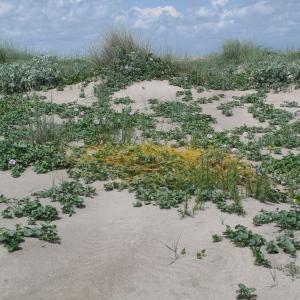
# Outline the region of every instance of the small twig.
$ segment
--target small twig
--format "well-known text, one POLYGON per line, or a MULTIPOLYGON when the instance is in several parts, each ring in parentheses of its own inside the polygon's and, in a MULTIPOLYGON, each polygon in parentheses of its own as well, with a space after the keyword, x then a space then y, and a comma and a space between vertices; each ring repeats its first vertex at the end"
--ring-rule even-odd
POLYGON ((268 287, 272 288, 277 286, 278 284, 276 269, 274 267, 273 269, 269 269, 269 272, 272 278, 273 282, 274 283, 270 286, 268 287))
POLYGON ((173 260, 169 265, 174 263, 179 257, 178 252, 178 247, 181 236, 181 233, 175 242, 174 240, 173 243, 173 247, 170 246, 162 241, 160 241, 164 246, 172 252, 174 253, 174 258, 173 260))

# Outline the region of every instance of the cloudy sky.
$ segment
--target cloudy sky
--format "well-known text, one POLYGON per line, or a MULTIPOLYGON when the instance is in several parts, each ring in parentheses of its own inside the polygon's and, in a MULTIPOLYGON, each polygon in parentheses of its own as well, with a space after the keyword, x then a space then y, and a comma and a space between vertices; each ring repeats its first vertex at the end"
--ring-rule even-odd
POLYGON ((300 0, 179 0, 175 1, 167 0, 127 0, 0 0, 0 39, 10 41, 40 51, 50 51, 60 54, 69 54, 82 53, 106 31, 111 28, 124 28, 132 30, 142 37, 149 39, 156 50, 169 48, 180 54, 204 54, 218 49, 222 40, 230 38, 235 38, 254 41, 264 46, 278 49, 289 48, 300 48, 300 0))

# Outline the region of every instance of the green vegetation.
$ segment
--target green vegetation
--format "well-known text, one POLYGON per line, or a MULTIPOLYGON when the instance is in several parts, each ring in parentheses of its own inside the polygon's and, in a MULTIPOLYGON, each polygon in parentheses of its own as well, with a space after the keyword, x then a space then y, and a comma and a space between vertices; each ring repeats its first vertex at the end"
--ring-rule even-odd
POLYGON ((58 201, 62 206, 62 212, 70 215, 71 217, 75 212, 75 208, 80 208, 84 207, 84 199, 81 197, 91 197, 95 195, 95 189, 89 186, 86 186, 78 182, 62 182, 60 186, 55 186, 46 191, 38 192, 34 194, 37 198, 51 198, 53 202, 58 201))
POLYGON ((282 230, 286 229, 293 230, 300 230, 300 211, 297 209, 292 209, 289 211, 282 210, 280 211, 278 210, 274 212, 270 212, 263 210, 257 215, 253 218, 253 222, 256 226, 261 225, 271 223, 276 223, 278 227, 282 230))
POLYGON ((18 201, 14 203, 6 209, 2 211, 2 216, 5 218, 13 218, 14 216, 18 218, 24 217, 28 217, 28 225, 34 225, 38 219, 38 221, 48 221, 48 222, 56 220, 58 217, 58 213, 57 209, 52 206, 48 205, 42 205, 39 200, 31 200, 26 198, 18 201))
POLYGON ((12 252, 20 249, 19 244, 24 241, 24 237, 29 238, 27 237, 35 238, 52 243, 59 243, 60 239, 57 234, 56 225, 50 225, 46 223, 41 225, 41 227, 34 227, 32 228, 19 225, 16 225, 15 230, 4 228, 0 228, 0 242, 6 247, 9 252, 12 252))
POLYGON ((245 285, 241 283, 237 286, 240 288, 236 291, 237 297, 237 299, 245 299, 252 300, 257 299, 257 295, 255 293, 256 289, 254 288, 249 288, 245 285))
POLYGON ((197 259, 201 259, 200 260, 204 258, 205 256, 206 258, 206 251, 207 250, 203 249, 199 251, 198 251, 196 255, 197 259))
POLYGON ((222 236, 220 236, 216 234, 214 234, 213 236, 212 234, 212 239, 214 243, 222 241, 222 236))
POLYGON ((261 266, 263 266, 268 268, 272 267, 270 261, 266 259, 262 251, 262 246, 266 245, 266 241, 261 235, 253 233, 252 231, 247 229, 246 227, 241 225, 237 225, 235 226, 235 230, 230 228, 232 227, 227 225, 226 227, 226 231, 224 232, 224 236, 233 242, 235 246, 240 247, 249 247, 252 251, 252 253, 255 258, 255 264, 261 266))
POLYGON ((24 238, 31 237, 46 241, 53 243, 58 243, 60 239, 56 230, 56 225, 52 225, 49 223, 58 219, 59 215, 58 210, 54 207, 50 205, 43 205, 39 199, 48 198, 53 202, 58 201, 62 206, 62 212, 71 215, 75 213, 75 208, 80 208, 84 207, 84 197, 93 197, 95 194, 95 189, 89 186, 74 181, 72 182, 62 182, 59 186, 54 186, 48 190, 38 192, 33 194, 34 199, 29 198, 19 199, 9 199, 1 196, 2 201, 0 202, 6 205, 6 207, 1 214, 3 218, 19 218, 26 217, 28 225, 35 225, 37 221, 42 221, 47 223, 41 223, 41 226, 29 227, 18 225, 17 224, 14 230, 3 227, 0 228, 0 242, 11 252, 19 250, 19 243, 24 242, 24 238))
MULTIPOLYGON (((94 197, 95 189, 81 182, 105 181, 103 188, 107 191, 126 189, 135 195, 134 208, 152 204, 164 209, 176 208, 178 213, 182 217, 205 213, 206 202, 212 202, 221 213, 238 215, 242 219, 247 213, 244 197, 252 197, 259 201, 277 203, 284 202, 293 204, 289 210, 261 211, 254 217, 253 222, 257 227, 273 222, 281 232, 271 241, 241 225, 227 226, 223 236, 213 233, 211 242, 217 243, 227 238, 237 247, 248 247, 251 251, 256 265, 271 268, 269 257, 284 252, 289 259, 296 256, 300 246, 293 231, 300 230, 299 204, 300 200, 300 159, 298 155, 300 127, 297 109, 297 100, 284 102, 279 108, 267 102, 267 91, 285 89, 291 85, 300 87, 300 57, 297 51, 278 52, 260 47, 252 43, 230 40, 224 43, 220 52, 198 59, 163 57, 153 53, 150 46, 138 40, 130 32, 114 31, 107 34, 101 44, 94 47, 88 57, 66 58, 34 54, 5 45, 0 48, 0 171, 8 171, 14 176, 19 176, 29 167, 39 174, 59 169, 67 169, 70 176, 78 181, 64 182, 47 190, 38 192, 25 199, 9 199, 4 195, 0 195, 2 217, 15 221, 25 217, 29 226, 16 225, 15 229, 0 227, 0 242, 10 252, 20 249, 20 244, 29 237, 55 243, 60 241, 54 222, 66 214, 71 216, 84 206, 85 197, 94 197), (112 94, 136 81, 162 79, 184 89, 176 93, 176 101, 148 99, 151 110, 142 112, 133 109, 136 103, 128 97, 113 99, 112 94), (215 127, 217 120, 209 114, 203 113, 205 105, 213 103, 230 120, 236 107, 245 108, 262 126, 251 127, 244 125, 229 130, 217 131, 215 127), (33 94, 32 90, 45 91, 53 87, 62 92, 66 85, 82 82, 78 95, 80 101, 63 104, 55 104, 33 94), (253 93, 223 101, 226 93, 218 91, 206 97, 202 95, 210 89, 256 89, 253 93), (83 105, 88 98, 85 87, 96 78, 102 78, 102 83, 94 87, 95 102, 91 105, 83 105), (171 126, 169 131, 158 130, 161 120, 171 126), (45 202, 50 200, 61 206, 61 210, 45 202), (83 141, 83 146, 70 146, 71 142, 83 141), (287 148, 291 152, 286 155, 282 155, 287 148), (195 91, 201 94, 195 98, 195 91), (256 167, 250 165, 254 160, 256 167)), ((255 299, 255 289, 240 284, 237 293, 237 299, 255 299)), ((186 247, 179 251, 179 239, 170 246, 162 243, 174 255, 172 263, 181 256, 187 255, 186 247)), ((299 275, 299 267, 290 263, 281 270, 294 279, 299 275)), ((203 249, 194 254, 197 259, 203 259, 207 252, 203 249)))
POLYGON ((34 54, 27 50, 22 49, 17 47, 10 43, 3 41, 1 42, 0 43, 0 64, 5 63, 9 63, 14 62, 20 60, 28 60, 32 58, 33 58, 34 54))

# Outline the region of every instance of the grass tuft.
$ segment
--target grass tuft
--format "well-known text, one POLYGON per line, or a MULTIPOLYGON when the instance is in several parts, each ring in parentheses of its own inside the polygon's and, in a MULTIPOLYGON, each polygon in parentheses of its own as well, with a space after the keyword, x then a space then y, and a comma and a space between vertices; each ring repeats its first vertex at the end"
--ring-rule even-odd
POLYGON ((131 32, 123 30, 112 30, 107 32, 106 32, 100 44, 96 45, 91 48, 91 60, 97 65, 111 66, 115 66, 119 65, 120 61, 123 57, 129 57, 133 53, 137 53, 145 57, 150 53, 150 48, 149 44, 143 41, 136 38, 131 32))

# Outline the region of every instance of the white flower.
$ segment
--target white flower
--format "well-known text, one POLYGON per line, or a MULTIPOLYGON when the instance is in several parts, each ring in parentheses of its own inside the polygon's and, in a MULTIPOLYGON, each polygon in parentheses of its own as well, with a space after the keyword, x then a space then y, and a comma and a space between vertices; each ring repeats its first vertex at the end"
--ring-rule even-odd
POLYGON ((246 139, 250 136, 249 135, 248 132, 243 132, 242 137, 246 139))
POLYGON ((231 151, 231 153, 236 154, 238 153, 238 149, 236 148, 232 148, 231 151))
POLYGON ((86 115, 85 114, 84 111, 81 111, 79 115, 82 116, 86 115))
POLYGON ((79 110, 76 106, 74 109, 75 112, 78 112, 79 110))
POLYGON ((94 123, 95 125, 99 125, 100 123, 101 122, 97 119, 94 119, 94 123))
POLYGON ((16 160, 14 159, 10 159, 9 161, 9 165, 13 165, 12 166, 16 165, 16 160))
POLYGON ((207 134, 207 138, 210 139, 212 139, 213 135, 211 134, 207 134))

